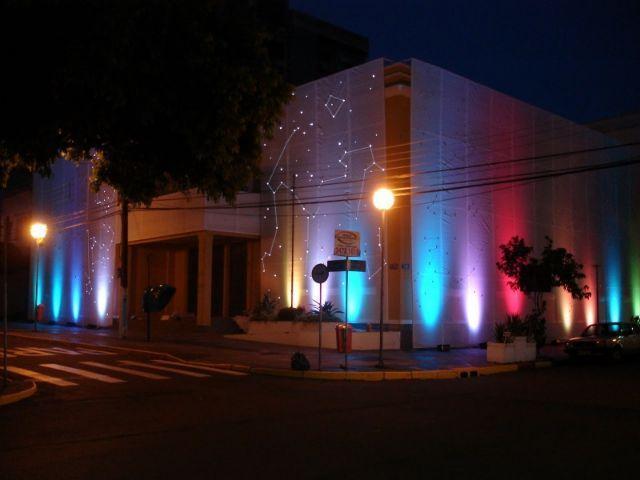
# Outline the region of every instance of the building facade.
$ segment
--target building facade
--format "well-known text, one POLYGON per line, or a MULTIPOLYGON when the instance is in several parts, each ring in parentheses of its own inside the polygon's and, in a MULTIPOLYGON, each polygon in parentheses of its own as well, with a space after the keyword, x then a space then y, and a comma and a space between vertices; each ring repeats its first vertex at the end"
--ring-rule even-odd
POLYGON ((413 346, 470 345, 491 339, 495 322, 504 321, 507 314, 525 315, 530 307, 525 296, 511 290, 496 268, 499 246, 517 234, 541 252, 547 236, 570 251, 584 264, 585 281, 599 297, 577 303, 565 291, 553 291, 546 295, 549 338, 567 337, 580 331, 600 314, 600 320, 620 321, 638 313, 638 219, 632 210, 638 199, 638 146, 623 146, 608 137, 419 60, 387 65, 380 59, 297 88, 275 139, 266 147, 261 235, 262 287, 276 293, 284 306, 312 305, 319 292, 309 273, 314 264, 338 258, 333 256, 333 236, 336 229, 358 230, 362 238, 362 257, 367 263, 367 273, 351 272, 347 301, 345 273, 332 274, 325 289, 327 298, 348 312, 349 321, 376 324, 379 316, 381 216, 371 205, 372 192, 380 185, 390 186, 398 196, 396 206, 387 213, 385 322, 412 325, 413 346), (596 264, 600 274, 596 288, 596 264))
MULTIPOLYGON (((599 296, 578 303, 562 290, 546 294, 549 338, 567 337, 599 319, 617 321, 640 313, 639 221, 632 208, 638 202, 639 150, 432 65, 416 60, 393 64, 378 59, 297 87, 271 140, 264 143, 261 193, 241 193, 237 206, 215 205, 198 195, 173 194, 157 198, 149 209, 135 209, 131 214, 130 314, 141 313, 141 293, 149 284, 170 283, 177 287, 176 297, 158 319, 187 319, 197 325, 210 325, 248 310, 268 291, 282 306, 311 308, 319 299, 319 288, 309 275, 314 265, 337 259, 333 252, 335 230, 353 230, 361 234, 361 260, 366 261, 366 271, 348 273, 332 272, 322 292, 355 324, 376 324, 379 318, 380 272, 385 269, 384 321, 390 328, 411 330, 413 347, 427 347, 442 343, 467 346, 491 339, 494 325, 508 314, 525 315, 530 307, 526 298, 510 289, 495 267, 500 246, 516 234, 540 251, 547 236, 570 251, 585 266, 586 282, 599 296), (384 226, 370 199, 374 190, 382 185, 391 188, 397 198, 384 226), (386 247, 386 262, 381 257, 381 239, 386 247), (595 264, 601 281, 595 286, 595 264)), ((89 165, 76 167, 62 162, 55 165, 52 180, 35 180, 34 208, 54 226, 40 257, 38 303, 46 303, 49 320, 109 326, 118 312, 118 265, 119 237, 117 199, 109 189, 93 194, 88 188, 89 165)))

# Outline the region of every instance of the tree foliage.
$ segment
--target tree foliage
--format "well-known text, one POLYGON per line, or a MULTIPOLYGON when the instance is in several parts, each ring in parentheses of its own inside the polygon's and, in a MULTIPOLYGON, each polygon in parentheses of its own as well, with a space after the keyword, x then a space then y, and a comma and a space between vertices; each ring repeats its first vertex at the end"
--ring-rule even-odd
POLYGON ((547 236, 545 245, 539 258, 532 256, 533 247, 526 244, 524 239, 518 236, 513 236, 508 243, 499 245, 500 255, 499 260, 496 264, 499 271, 506 275, 508 279, 507 284, 513 289, 523 293, 533 300, 533 310, 526 317, 523 323, 530 337, 534 338, 539 348, 546 342, 546 321, 544 317, 546 303, 543 299, 544 294, 555 287, 560 287, 569 292, 573 298, 579 300, 591 297, 591 293, 587 285, 580 286, 580 281, 585 278, 583 271, 583 265, 577 262, 573 255, 564 248, 554 248, 552 239, 547 236))
POLYGON ((499 271, 503 273, 509 278, 508 284, 512 289, 520 291, 528 295, 547 292, 554 287, 561 287, 570 293, 574 299, 590 298, 591 294, 587 285, 580 286, 579 281, 585 278, 583 271, 583 265, 577 262, 573 255, 564 248, 554 248, 552 239, 547 236, 545 245, 540 258, 532 257, 533 247, 526 245, 524 239, 514 235, 507 244, 500 245, 500 258, 496 265, 499 271))
POLYGON ((133 203, 149 203, 153 197, 168 190, 196 189, 215 199, 234 200, 236 192, 247 186, 257 172, 261 140, 271 132, 290 89, 273 67, 267 51, 267 35, 255 14, 254 2, 247 0, 132 0, 122 1, 84 0, 9 1, 0 2, 0 54, 3 70, 0 98, 0 166, 3 182, 13 168, 22 165, 47 176, 53 161, 60 156, 74 161, 92 160, 94 168, 93 186, 98 188, 103 182, 115 188, 122 197, 133 203))

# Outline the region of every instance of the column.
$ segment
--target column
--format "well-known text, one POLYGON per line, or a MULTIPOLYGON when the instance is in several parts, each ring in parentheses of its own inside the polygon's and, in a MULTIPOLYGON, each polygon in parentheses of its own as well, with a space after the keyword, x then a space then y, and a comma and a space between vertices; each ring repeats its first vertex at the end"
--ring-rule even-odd
POLYGON ((213 233, 205 231, 198 233, 198 259, 197 304, 197 325, 211 326, 211 317, 212 301, 211 297, 212 285, 213 242, 213 233))

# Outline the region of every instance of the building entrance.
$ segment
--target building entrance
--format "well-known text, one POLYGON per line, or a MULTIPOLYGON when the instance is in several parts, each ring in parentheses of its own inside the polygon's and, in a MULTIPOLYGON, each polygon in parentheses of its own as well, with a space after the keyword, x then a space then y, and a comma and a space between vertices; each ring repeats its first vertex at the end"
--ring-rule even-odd
POLYGON ((248 244, 252 241, 245 238, 239 238, 219 236, 214 236, 213 249, 212 298, 212 317, 231 317, 242 314, 247 310, 248 292, 247 284, 248 276, 248 244))

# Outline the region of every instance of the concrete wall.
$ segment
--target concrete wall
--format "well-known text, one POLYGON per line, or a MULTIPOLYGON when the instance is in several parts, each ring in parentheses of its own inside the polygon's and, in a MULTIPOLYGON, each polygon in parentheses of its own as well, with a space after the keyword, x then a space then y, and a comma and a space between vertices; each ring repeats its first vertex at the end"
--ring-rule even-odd
MULTIPOLYGON (((640 307, 632 305, 630 292, 640 281, 636 277, 638 216, 631 212, 638 199, 639 166, 630 166, 530 181, 513 181, 516 176, 541 175, 579 166, 602 165, 638 155, 638 150, 614 149, 571 155, 562 153, 611 146, 616 143, 602 135, 434 66, 413 59, 412 64, 411 141, 412 149, 412 213, 414 288, 414 342, 416 346, 430 346, 438 343, 467 344, 490 339, 495 321, 503 321, 507 313, 526 314, 530 308, 526 299, 510 289, 495 267, 499 246, 517 234, 534 246, 538 255, 548 234, 558 246, 566 247, 585 266, 586 282, 595 291, 595 264, 600 264, 600 307, 602 320, 625 320, 640 307)), ((576 333, 595 320, 596 300, 574 302, 566 292, 558 291, 546 295, 549 338, 565 337, 576 333)))
MULTIPOLYGON (((60 160, 54 164, 52 175, 49 179, 34 178, 34 216, 49 225, 49 233, 40 251, 38 266, 38 302, 45 305, 45 321, 64 322, 86 325, 110 326, 114 316, 119 316, 120 291, 116 268, 119 264, 120 212, 116 193, 106 186, 96 193, 89 188, 90 164, 77 165, 60 160)), ((129 218, 129 242, 135 245, 194 237, 206 231, 257 239, 259 229, 258 213, 255 205, 259 198, 258 194, 242 193, 238 195, 236 207, 230 209, 225 203, 217 204, 194 192, 188 196, 178 193, 162 196, 156 199, 149 208, 133 208, 129 218)), ((130 310, 133 314, 139 310, 139 287, 132 283, 130 310)), ((29 304, 32 305, 36 282, 35 252, 32 257, 29 304)), ((141 265, 133 259, 130 268, 130 283, 140 276, 141 265)), ((179 283, 184 283, 184 276, 174 272, 167 277, 179 283)), ((181 313, 187 309, 178 293, 176 307, 181 313)), ((210 284, 201 286, 201 296, 210 295, 210 284)), ((252 298, 256 298, 255 275, 250 279, 253 283, 252 298)), ((184 263, 183 259, 171 264, 176 268, 184 263)), ((209 324, 208 314, 202 321, 209 324)))
POLYGON ((287 108, 272 140, 265 144, 262 166, 265 176, 262 186, 261 235, 261 283, 263 291, 270 290, 281 300, 281 306, 298 305, 308 308, 319 299, 319 286, 312 281, 310 273, 315 264, 338 258, 333 255, 335 229, 356 230, 361 234, 361 258, 367 262, 367 273, 352 272, 349 276, 349 305, 347 310, 345 294, 345 273, 333 273, 323 288, 323 301, 330 300, 342 311, 348 310, 351 321, 378 321, 377 301, 380 263, 378 241, 379 213, 370 206, 370 195, 376 185, 384 182, 383 170, 386 162, 385 135, 383 61, 377 60, 299 87, 287 108), (291 204, 294 178, 296 188, 293 210, 291 204), (294 228, 293 255, 291 250, 292 224, 294 228), (293 283, 290 277, 293 262, 293 283))
MULTIPOLYGON (((40 250, 38 270, 38 303, 43 303, 46 309, 45 320, 59 322, 108 326, 116 310, 115 248, 117 243, 116 230, 116 197, 113 191, 106 187, 97 192, 91 191, 88 184, 90 171, 89 164, 76 165, 65 161, 58 161, 53 167, 52 176, 48 179, 34 177, 34 217, 46 222, 49 227, 49 232, 40 250)), ((32 265, 32 293, 35 288, 36 276, 35 253, 32 265)))

